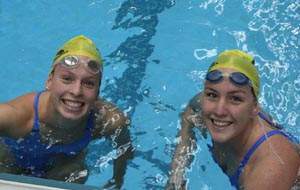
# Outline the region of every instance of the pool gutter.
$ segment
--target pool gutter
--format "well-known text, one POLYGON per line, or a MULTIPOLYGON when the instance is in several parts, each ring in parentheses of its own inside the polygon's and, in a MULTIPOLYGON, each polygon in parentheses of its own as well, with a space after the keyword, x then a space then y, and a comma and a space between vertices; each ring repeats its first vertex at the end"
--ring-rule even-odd
POLYGON ((0 189, 11 190, 102 190, 102 188, 98 187, 83 185, 79 184, 69 183, 52 180, 38 178, 25 176, 16 175, 3 173, 0 173, 0 189))

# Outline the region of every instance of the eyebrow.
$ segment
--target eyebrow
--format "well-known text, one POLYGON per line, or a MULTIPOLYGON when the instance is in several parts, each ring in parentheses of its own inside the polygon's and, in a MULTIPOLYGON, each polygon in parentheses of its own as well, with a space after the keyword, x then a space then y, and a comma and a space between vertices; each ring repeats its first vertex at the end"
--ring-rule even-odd
MULTIPOLYGON (((246 91, 242 90, 235 90, 227 92, 227 94, 234 94, 238 93, 247 94, 246 91)), ((212 88, 205 87, 204 90, 204 91, 208 90, 212 91, 216 93, 218 93, 220 92, 212 88)))
MULTIPOLYGON (((68 74, 76 76, 78 75, 76 74, 77 72, 71 70, 66 68, 61 68, 64 70, 60 70, 61 73, 59 74, 68 74)), ((92 76, 87 76, 83 77, 85 80, 86 78, 93 79, 97 79, 97 76, 91 75, 92 76)), ((100 74, 100 79, 102 77, 100 74)))

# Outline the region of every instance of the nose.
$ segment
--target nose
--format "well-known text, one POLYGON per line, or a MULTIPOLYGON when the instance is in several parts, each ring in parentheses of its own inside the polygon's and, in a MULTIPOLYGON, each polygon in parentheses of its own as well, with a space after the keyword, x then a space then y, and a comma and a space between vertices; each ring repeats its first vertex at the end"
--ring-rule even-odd
POLYGON ((73 83, 72 87, 71 85, 71 90, 70 90, 73 95, 76 96, 81 96, 83 92, 83 87, 80 81, 75 81, 77 82, 73 83))
POLYGON ((226 100, 222 98, 217 102, 216 101, 215 110, 215 114, 219 116, 225 116, 227 113, 227 107, 226 100))

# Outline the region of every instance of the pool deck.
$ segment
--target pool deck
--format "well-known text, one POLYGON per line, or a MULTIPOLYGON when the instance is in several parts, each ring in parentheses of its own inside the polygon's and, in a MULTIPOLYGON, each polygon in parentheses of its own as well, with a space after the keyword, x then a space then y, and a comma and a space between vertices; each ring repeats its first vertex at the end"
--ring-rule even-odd
POLYGON ((0 173, 0 190, 52 190, 102 190, 102 188, 98 187, 83 185, 71 183, 61 182, 53 180, 42 179, 33 177, 15 175, 3 173, 0 173))

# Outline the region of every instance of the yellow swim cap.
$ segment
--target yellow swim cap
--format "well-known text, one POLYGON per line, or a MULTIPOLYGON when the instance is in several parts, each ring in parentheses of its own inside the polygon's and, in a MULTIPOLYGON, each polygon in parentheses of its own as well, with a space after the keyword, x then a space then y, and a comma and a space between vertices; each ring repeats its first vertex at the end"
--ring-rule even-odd
POLYGON ((242 73, 246 75, 249 79, 251 81, 256 99, 258 99, 259 93, 260 84, 258 72, 255 66, 254 67, 255 60, 251 56, 244 52, 240 50, 229 50, 221 53, 220 54, 216 60, 212 63, 208 70, 208 72, 215 70, 228 68, 229 69, 233 69, 242 73))
POLYGON ((63 58, 69 55, 72 55, 85 56, 96 61, 99 65, 101 69, 102 72, 103 68, 103 64, 101 56, 99 51, 93 42, 88 38, 82 35, 75 37, 66 42, 57 52, 53 60, 53 62, 51 67, 50 74, 53 70, 55 65, 55 62, 59 61, 63 58))

